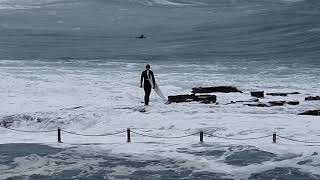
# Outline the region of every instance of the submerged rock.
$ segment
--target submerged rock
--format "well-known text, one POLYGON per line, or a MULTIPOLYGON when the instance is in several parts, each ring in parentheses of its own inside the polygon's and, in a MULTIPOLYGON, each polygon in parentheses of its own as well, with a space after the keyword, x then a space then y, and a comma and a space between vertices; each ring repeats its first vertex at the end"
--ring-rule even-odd
POLYGON ((237 92, 242 93, 242 91, 240 91, 237 87, 231 86, 216 86, 214 87, 198 87, 192 88, 192 93, 210 93, 219 92, 226 93, 237 92))
POLYGON ((248 104, 243 104, 245 105, 253 107, 270 107, 270 105, 266 103, 264 103, 258 102, 260 103, 248 104))
POLYGON ((282 106, 287 102, 285 101, 269 101, 268 104, 269 102, 270 106, 282 106))
POLYGON ((300 94, 300 92, 291 92, 287 93, 267 93, 267 95, 274 96, 285 96, 297 94, 300 94))
POLYGON ((320 116, 320 110, 309 110, 302 113, 297 114, 299 115, 309 115, 316 116, 320 116))
POLYGON ((264 91, 253 91, 255 92, 250 92, 251 96, 259 98, 263 98, 264 96, 264 91))
POLYGON ((185 94, 187 95, 182 95, 168 96, 168 99, 169 103, 176 102, 174 103, 187 102, 195 101, 203 103, 215 103, 217 98, 216 97, 215 95, 205 95, 185 94))
POLYGON ((307 101, 320 100, 320 96, 308 96, 310 97, 305 97, 306 102, 307 101))
POLYGON ((292 105, 299 105, 301 103, 298 101, 288 101, 287 104, 292 105))
POLYGON ((286 104, 291 105, 298 105, 299 103, 299 101, 270 101, 265 103, 261 102, 248 104, 244 104, 244 105, 257 107, 269 107, 278 106, 282 106, 286 104))
POLYGON ((243 101, 231 101, 230 103, 224 104, 226 105, 230 104, 243 103, 257 102, 259 102, 259 99, 256 98, 254 99, 243 101))

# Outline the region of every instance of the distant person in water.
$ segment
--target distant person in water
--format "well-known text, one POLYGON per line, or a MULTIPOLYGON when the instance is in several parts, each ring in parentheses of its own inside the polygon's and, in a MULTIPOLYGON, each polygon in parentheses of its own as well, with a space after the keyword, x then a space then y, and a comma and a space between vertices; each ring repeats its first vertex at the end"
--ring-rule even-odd
POLYGON ((136 37, 142 39, 147 38, 143 35, 138 36, 140 37, 136 37))
POLYGON ((149 105, 149 99, 152 87, 154 90, 155 80, 154 75, 152 71, 150 70, 150 66, 148 63, 146 66, 146 70, 143 71, 141 75, 140 88, 144 87, 145 94, 144 101, 145 105, 149 105))

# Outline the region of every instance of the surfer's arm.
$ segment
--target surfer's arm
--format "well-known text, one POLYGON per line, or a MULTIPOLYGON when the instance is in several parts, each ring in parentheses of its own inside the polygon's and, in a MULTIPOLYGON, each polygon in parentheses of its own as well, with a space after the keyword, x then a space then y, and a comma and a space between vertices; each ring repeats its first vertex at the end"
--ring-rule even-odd
POLYGON ((153 72, 152 72, 151 76, 152 74, 152 79, 154 87, 152 88, 155 88, 155 78, 153 72))

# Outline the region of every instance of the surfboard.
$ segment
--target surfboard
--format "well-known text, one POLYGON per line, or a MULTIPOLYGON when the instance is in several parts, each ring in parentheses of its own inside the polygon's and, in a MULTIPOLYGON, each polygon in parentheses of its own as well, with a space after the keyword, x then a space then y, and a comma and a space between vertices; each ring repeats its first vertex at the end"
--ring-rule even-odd
POLYGON ((164 95, 156 82, 154 85, 153 82, 152 75, 149 79, 149 81, 156 94, 160 97, 161 97, 162 100, 166 103, 168 103, 168 100, 164 95))

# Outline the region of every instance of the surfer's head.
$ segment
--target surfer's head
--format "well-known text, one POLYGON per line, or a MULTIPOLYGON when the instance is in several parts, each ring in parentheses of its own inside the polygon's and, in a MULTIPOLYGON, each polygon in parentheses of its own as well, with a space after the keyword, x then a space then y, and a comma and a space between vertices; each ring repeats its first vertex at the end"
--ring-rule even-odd
POLYGON ((148 70, 150 69, 150 65, 148 63, 146 66, 147 71, 148 70))

